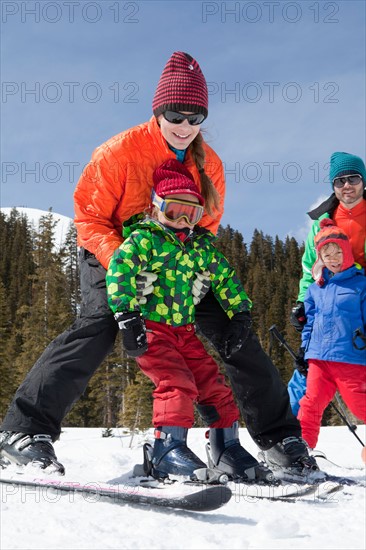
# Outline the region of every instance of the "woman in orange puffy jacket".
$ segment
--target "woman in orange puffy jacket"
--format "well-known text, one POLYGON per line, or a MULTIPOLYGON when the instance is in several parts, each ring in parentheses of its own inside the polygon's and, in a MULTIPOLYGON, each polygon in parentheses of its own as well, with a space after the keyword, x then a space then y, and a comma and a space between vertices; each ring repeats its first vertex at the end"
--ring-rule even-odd
MULTIPOLYGON (((175 52, 168 61, 159 81, 153 102, 153 116, 150 121, 121 133, 97 148, 79 180, 75 193, 75 221, 79 241, 82 303, 79 316, 75 323, 48 346, 16 393, 1 427, 0 440, 0 456, 13 462, 23 464, 34 461, 44 467, 51 464, 62 472, 64 468, 57 460, 52 444, 59 436, 63 418, 84 391, 90 378, 114 345, 118 327, 107 302, 105 275, 112 255, 122 242, 122 223, 135 214, 143 211, 150 206, 153 170, 169 158, 176 158, 190 170, 205 200, 206 212, 199 224, 215 233, 222 217, 225 188, 223 167, 220 158, 203 140, 200 127, 208 114, 208 94, 206 81, 197 61, 184 52, 175 52)), ((317 468, 300 437, 300 425, 291 412, 287 391, 280 378, 278 372, 262 349, 249 324, 242 327, 242 347, 230 357, 221 352, 226 364, 226 369, 250 434, 264 453, 265 459, 272 467, 300 473, 317 468)), ((196 308, 196 319, 201 331, 218 347, 229 320, 210 290, 196 308)), ((209 424, 212 410, 200 411, 209 424)))

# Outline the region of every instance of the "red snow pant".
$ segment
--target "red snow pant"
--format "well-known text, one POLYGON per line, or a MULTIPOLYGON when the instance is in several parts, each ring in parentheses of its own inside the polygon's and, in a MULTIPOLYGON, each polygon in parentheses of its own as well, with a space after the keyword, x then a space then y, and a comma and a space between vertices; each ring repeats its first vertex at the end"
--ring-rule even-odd
POLYGON ((218 365, 207 352, 195 333, 195 327, 191 324, 177 327, 146 320, 148 351, 137 359, 138 364, 141 369, 152 381, 156 387, 153 393, 154 400, 153 407, 153 427, 164 426, 176 426, 191 428, 194 422, 194 406, 195 402, 204 420, 210 427, 219 428, 230 427, 239 417, 239 411, 234 401, 231 389, 226 385, 224 376, 219 373, 218 365))
POLYGON ((315 448, 317 443, 320 429, 323 412, 338 390, 351 412, 362 421, 366 422, 366 366, 346 363, 316 360, 309 359, 309 364, 306 393, 300 401, 300 408, 298 416, 301 426, 302 436, 308 444, 310 448, 315 448))

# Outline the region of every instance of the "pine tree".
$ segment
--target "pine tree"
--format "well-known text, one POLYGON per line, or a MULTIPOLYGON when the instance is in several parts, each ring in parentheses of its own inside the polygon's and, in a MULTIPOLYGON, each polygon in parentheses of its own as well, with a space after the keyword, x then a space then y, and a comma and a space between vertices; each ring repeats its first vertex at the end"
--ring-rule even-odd
POLYGON ((40 218, 38 232, 34 233, 33 257, 36 267, 34 274, 30 276, 31 286, 30 300, 18 309, 19 326, 17 332, 22 341, 19 353, 15 361, 16 378, 20 381, 28 370, 52 340, 69 325, 72 319, 72 315, 66 291, 66 277, 63 271, 61 257, 55 250, 54 243, 54 231, 57 224, 51 212, 45 216, 40 218))
POLYGON ((71 223, 64 242, 60 252, 62 259, 63 270, 66 276, 68 298, 72 313, 75 317, 77 314, 81 298, 80 293, 80 281, 79 258, 76 229, 74 223, 71 223))
POLYGON ((245 286, 245 282, 248 266, 248 257, 247 248, 242 235, 239 231, 234 230, 228 225, 225 229, 220 225, 218 232, 218 237, 216 247, 223 253, 241 281, 245 286))
POLYGON ((139 370, 137 370, 134 382, 128 385, 124 394, 124 407, 120 415, 120 425, 133 430, 139 429, 142 430, 148 429, 152 423, 152 394, 154 387, 151 381, 139 370))
POLYGON ((0 276, 6 290, 6 295, 10 310, 11 321, 14 322, 19 305, 27 304, 29 300, 30 288, 30 284, 29 275, 34 274, 34 263, 32 253, 32 234, 31 229, 26 217, 21 215, 13 208, 8 218, 1 214, 0 233, 0 242, 2 249, 0 268, 0 276))
MULTIPOLYGON (((284 322, 280 329, 287 341, 296 353, 301 343, 301 338, 300 334, 296 332, 290 322, 290 315, 291 309, 295 304, 298 293, 300 276, 302 272, 301 265, 301 259, 304 249, 303 245, 299 246, 296 240, 292 237, 287 237, 285 241, 285 252, 284 267, 287 277, 287 291, 285 309, 286 314, 284 318, 284 322)), ((287 383, 291 377, 293 372, 294 364, 293 360, 287 352, 284 355, 284 361, 286 369, 286 375, 283 382, 287 383)))
POLYGON ((14 208, 7 217, 0 213, 0 243, 2 250, 0 265, 1 320, 1 339, 0 344, 1 348, 0 369, 1 384, 0 417, 4 416, 9 402, 20 381, 15 367, 15 363, 23 342, 21 331, 23 320, 20 308, 29 304, 31 291, 31 284, 30 280, 35 268, 32 255, 32 233, 26 217, 20 215, 14 208))
POLYGON ((11 354, 9 354, 9 345, 11 333, 11 320, 10 309, 8 304, 5 286, 0 279, 0 362, 0 374, 1 378, 0 391, 0 416, 1 418, 4 414, 9 401, 9 395, 14 391, 13 376, 13 366, 10 360, 11 354))

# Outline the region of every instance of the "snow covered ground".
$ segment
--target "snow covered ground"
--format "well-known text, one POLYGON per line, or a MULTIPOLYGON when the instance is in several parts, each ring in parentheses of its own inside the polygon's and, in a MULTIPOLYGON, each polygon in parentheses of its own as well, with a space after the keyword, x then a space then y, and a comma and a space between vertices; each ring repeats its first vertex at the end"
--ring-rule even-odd
MULTIPOLYGON (((253 502, 235 497, 221 509, 206 513, 183 512, 100 502, 69 494, 63 495, 23 488, 15 491, 2 486, 0 549, 4 550, 17 549, 57 549, 61 550, 92 549, 185 549, 264 549, 348 549, 365 549, 366 490, 359 487, 347 487, 343 492, 330 496, 326 502, 314 502, 314 498, 294 503, 262 500, 253 502)), ((115 428, 113 438, 101 438, 102 429, 65 428, 60 440, 55 444, 57 456, 67 468, 65 479, 89 482, 110 481, 127 471, 137 462, 141 462, 144 435, 135 435, 131 443, 131 436, 115 428)), ((330 473, 366 479, 360 456, 361 446, 345 426, 322 428, 318 447, 343 468, 332 466, 319 459, 319 464, 330 473)), ((189 445, 205 460, 204 429, 192 429, 189 436, 189 445)), ((241 440, 251 453, 256 453, 256 448, 245 429, 241 429, 241 440)), ((365 441, 365 426, 358 426, 357 434, 365 441)))

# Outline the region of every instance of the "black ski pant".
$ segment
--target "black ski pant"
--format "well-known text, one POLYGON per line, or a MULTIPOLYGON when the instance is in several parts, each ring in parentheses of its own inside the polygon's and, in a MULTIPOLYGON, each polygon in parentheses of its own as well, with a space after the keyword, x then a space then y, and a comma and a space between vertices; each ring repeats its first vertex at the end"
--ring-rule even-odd
MULTIPOLYGON (((91 377, 107 355, 112 351, 118 328, 107 302, 105 278, 106 271, 94 256, 82 248, 80 254, 80 269, 82 302, 79 316, 73 325, 51 342, 29 372, 15 395, 0 429, 32 434, 43 433, 50 434, 55 441, 60 436, 62 420, 85 390, 91 377)), ((286 436, 300 436, 300 425, 291 412, 287 390, 272 362, 262 349, 256 336, 252 333, 243 346, 226 364, 226 369, 240 409, 250 434, 261 449, 268 449, 286 436)), ((196 320, 201 332, 214 343, 218 341, 229 319, 210 291, 196 309, 196 320)))

